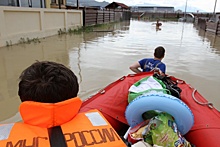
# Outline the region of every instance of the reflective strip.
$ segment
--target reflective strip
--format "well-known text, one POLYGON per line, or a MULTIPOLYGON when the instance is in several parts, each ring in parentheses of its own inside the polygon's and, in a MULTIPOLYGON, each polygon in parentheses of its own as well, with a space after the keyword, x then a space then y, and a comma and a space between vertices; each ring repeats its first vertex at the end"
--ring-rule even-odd
POLYGON ((88 118, 94 127, 95 126, 100 126, 109 125, 107 123, 98 112, 90 112, 92 113, 87 113, 85 114, 88 118))
POLYGON ((14 123, 10 123, 12 124, 8 124, 2 125, 0 127, 0 140, 3 140, 8 139, 9 136, 13 126, 14 126, 14 123))

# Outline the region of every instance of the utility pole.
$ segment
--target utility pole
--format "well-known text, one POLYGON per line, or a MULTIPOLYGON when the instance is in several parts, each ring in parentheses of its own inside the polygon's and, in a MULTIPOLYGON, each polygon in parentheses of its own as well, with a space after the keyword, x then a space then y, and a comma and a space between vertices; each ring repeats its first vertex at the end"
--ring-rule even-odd
POLYGON ((184 21, 186 21, 186 14, 187 4, 187 0, 186 1, 185 8, 184 17, 184 21))
POLYGON ((215 12, 216 8, 217 0, 215 0, 215 3, 213 13, 213 21, 215 22, 216 21, 214 17, 215 17, 215 12))

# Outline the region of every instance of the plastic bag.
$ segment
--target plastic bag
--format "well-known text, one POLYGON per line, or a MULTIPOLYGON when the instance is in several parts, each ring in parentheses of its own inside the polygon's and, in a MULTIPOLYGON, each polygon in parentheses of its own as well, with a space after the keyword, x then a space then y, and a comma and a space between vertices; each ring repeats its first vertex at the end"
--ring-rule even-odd
POLYGON ((160 113, 156 116, 151 119, 146 130, 145 134, 143 135, 144 141, 152 145, 154 144, 165 147, 191 147, 190 143, 183 137, 177 129, 177 127, 173 117, 167 113, 161 112, 163 113, 160 113))

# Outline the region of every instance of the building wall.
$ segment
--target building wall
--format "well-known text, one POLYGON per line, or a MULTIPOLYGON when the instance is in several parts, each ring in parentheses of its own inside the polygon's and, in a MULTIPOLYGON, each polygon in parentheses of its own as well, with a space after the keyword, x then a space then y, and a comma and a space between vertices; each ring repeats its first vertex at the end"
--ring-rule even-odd
POLYGON ((158 6, 152 7, 146 7, 142 6, 144 7, 133 7, 132 6, 131 11, 136 12, 160 12, 173 13, 174 11, 174 7, 156 7, 158 6))
MULTIPOLYGON (((14 0, 0 0, 0 6, 7 6, 24 7, 41 8, 59 8, 59 0, 18 0, 20 1, 14 0)), ((65 7, 66 3, 66 0, 60 0, 61 6, 61 8, 67 8, 65 7)))
POLYGON ((0 6, 12 6, 23 7, 27 7, 40 8, 43 7, 41 8, 45 8, 45 0, 18 0, 20 1, 14 0, 1 0, 0 2, 0 6))
POLYGON ((0 6, 18 6, 18 4, 16 0, 0 0, 0 6))
POLYGON ((59 29, 65 30, 64 29, 68 30, 70 28, 75 28, 83 26, 83 17, 82 19, 83 14, 81 10, 70 10, 50 9, 36 8, 8 7, 0 6, 0 47, 8 45, 6 44, 8 43, 13 44, 17 44, 21 38, 27 38, 31 39, 36 38, 41 38, 50 36, 55 35, 57 34, 59 29))

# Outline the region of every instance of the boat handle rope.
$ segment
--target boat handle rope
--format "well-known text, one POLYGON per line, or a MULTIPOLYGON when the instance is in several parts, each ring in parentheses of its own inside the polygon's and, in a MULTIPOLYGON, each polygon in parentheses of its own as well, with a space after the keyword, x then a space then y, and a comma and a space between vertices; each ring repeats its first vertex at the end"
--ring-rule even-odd
MULTIPOLYGON (((209 102, 205 103, 198 101, 195 96, 195 92, 198 90, 192 87, 191 86, 191 85, 188 86, 192 89, 194 89, 192 93, 192 97, 195 102, 201 105, 206 105, 211 109, 213 109, 214 108, 213 103, 209 102)), ((184 82, 180 80, 177 80, 175 81, 179 84, 183 84, 184 82)))
MULTIPOLYGON (((192 96, 195 102, 201 105, 206 105, 210 108, 213 109, 214 108, 213 103, 209 102, 205 103, 201 102, 198 101, 195 96, 195 91, 196 93, 197 89, 194 89, 192 93, 192 96)), ((192 88, 192 87, 191 86, 191 88, 192 88)))

